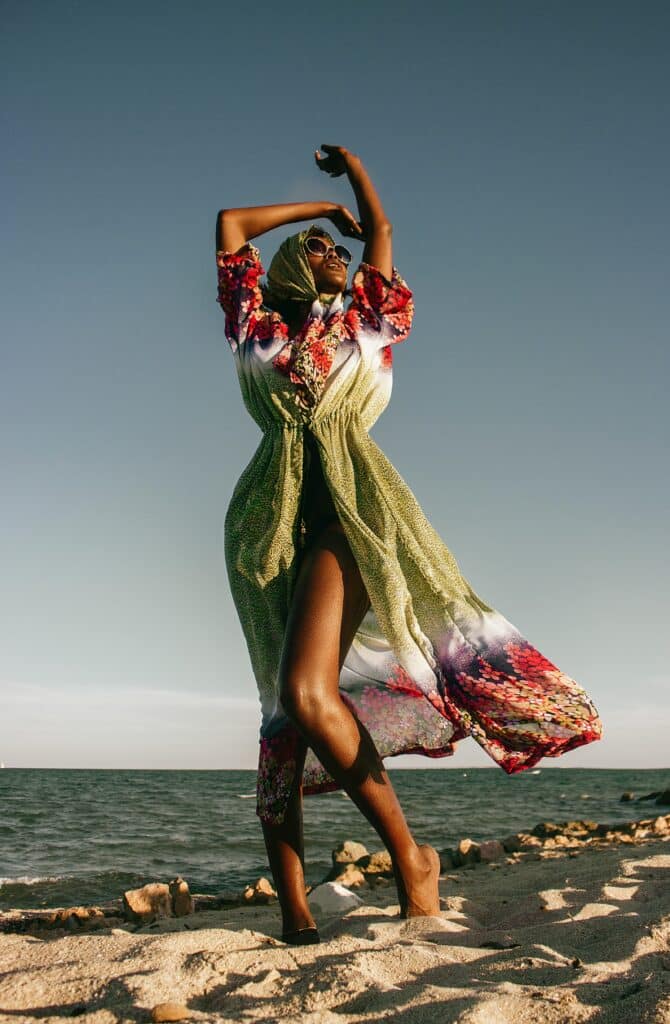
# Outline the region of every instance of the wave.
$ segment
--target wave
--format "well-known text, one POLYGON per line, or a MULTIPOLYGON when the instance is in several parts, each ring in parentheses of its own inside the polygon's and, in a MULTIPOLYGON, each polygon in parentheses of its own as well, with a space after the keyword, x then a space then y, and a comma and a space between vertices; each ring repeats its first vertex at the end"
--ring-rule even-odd
POLYGON ((65 880, 67 876, 25 876, 5 877, 0 876, 0 888, 12 885, 33 885, 45 883, 53 883, 65 880))

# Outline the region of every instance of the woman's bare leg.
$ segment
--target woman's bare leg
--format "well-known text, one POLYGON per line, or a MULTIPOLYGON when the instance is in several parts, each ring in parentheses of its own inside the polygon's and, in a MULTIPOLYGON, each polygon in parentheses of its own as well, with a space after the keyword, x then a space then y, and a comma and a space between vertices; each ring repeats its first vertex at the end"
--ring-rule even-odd
POLYGON ((277 825, 261 822, 269 862, 282 910, 282 931, 286 933, 313 926, 314 920, 307 901, 304 872, 304 847, 302 801, 302 774, 307 745, 303 740, 297 761, 295 778, 287 804, 283 822, 277 825))
MULTIPOLYGON (((361 576, 340 524, 326 528, 311 546, 301 567, 286 628, 280 671, 281 700, 284 708, 328 772, 342 786, 376 830, 393 859, 402 911, 406 917, 439 914, 438 890, 439 857, 431 847, 416 845, 381 759, 367 730, 339 696, 339 676, 342 663, 369 602, 361 576)), ((291 918, 292 896, 283 909, 286 918, 291 918)), ((301 850, 301 841, 293 834, 288 843, 301 850)), ((305 916, 296 903, 296 917, 305 916)))

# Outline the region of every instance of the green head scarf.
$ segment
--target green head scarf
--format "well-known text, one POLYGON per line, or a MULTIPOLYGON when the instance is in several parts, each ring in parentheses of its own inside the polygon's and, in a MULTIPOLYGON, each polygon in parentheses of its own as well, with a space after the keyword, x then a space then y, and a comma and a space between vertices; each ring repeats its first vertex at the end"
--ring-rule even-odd
POLYGON ((308 228, 287 238, 280 246, 270 263, 267 275, 267 283, 263 288, 263 298, 264 304, 282 313, 292 303, 313 301, 317 298, 326 304, 333 300, 333 294, 318 293, 311 267, 304 248, 304 241, 313 234, 327 239, 331 245, 336 244, 328 232, 313 224, 308 228))

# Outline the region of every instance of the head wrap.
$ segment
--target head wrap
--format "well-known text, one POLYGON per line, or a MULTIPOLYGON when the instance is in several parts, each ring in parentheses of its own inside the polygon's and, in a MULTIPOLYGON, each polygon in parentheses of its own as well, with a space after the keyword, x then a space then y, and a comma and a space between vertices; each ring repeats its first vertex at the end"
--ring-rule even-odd
POLYGON ((267 283, 263 288, 263 300, 265 305, 280 311, 286 308, 287 303, 298 302, 312 302, 317 298, 327 304, 334 298, 333 294, 318 293, 311 267, 304 248, 306 238, 313 235, 327 239, 331 245, 336 244, 328 232, 313 224, 308 228, 287 238, 280 246, 270 263, 267 275, 267 283))

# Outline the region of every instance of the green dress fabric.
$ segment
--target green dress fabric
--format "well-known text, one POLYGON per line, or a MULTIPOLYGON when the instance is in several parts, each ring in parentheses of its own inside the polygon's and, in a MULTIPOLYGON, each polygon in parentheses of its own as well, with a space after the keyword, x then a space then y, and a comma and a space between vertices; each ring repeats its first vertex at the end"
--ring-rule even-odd
MULTIPOLYGON (((231 589, 246 640, 261 706, 257 812, 263 821, 281 823, 295 775, 298 732, 281 705, 278 692, 279 660, 303 536, 303 448, 307 431, 313 438, 330 495, 372 602, 347 655, 340 679, 340 694, 367 727, 382 756, 416 751, 435 758, 453 753, 455 742, 471 735, 508 774, 532 767, 542 756, 555 756, 601 737, 602 726, 595 707, 584 689, 543 656, 503 615, 480 598, 462 574, 453 555, 426 518, 413 493, 368 433, 391 396, 392 346, 408 336, 413 313, 412 293, 394 266, 391 280, 364 262, 355 273, 348 307, 340 294, 326 309, 317 298, 301 331, 292 339, 282 316, 264 306, 259 280, 264 272, 257 248, 249 243, 236 253, 217 252, 219 301, 226 316, 226 330, 246 407, 263 434, 257 449, 236 485, 225 520, 225 558, 231 589)), ((301 781, 305 795, 338 787, 310 749, 301 781)))

